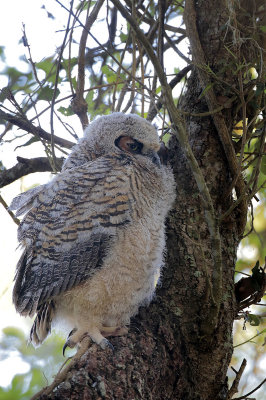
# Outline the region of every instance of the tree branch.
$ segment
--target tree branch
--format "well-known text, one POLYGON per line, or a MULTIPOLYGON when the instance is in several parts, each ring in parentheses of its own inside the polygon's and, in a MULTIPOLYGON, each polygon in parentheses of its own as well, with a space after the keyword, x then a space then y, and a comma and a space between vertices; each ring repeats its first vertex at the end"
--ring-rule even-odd
MULTIPOLYGON (((55 82, 52 100, 51 103, 50 117, 51 139, 51 148, 52 156, 51 163, 55 172, 57 171, 58 167, 58 165, 56 165, 56 159, 54 146, 55 142, 54 137, 54 107, 57 93, 57 89, 60 70, 61 66, 61 62, 69 30, 71 15, 70 13, 69 15, 66 30, 64 36, 63 42, 60 48, 59 54, 57 62, 56 73, 55 82)), ((73 2, 74 0, 70 2, 71 11, 73 7, 73 2)))
MULTIPOLYGON (((80 119, 83 129, 87 126, 89 122, 88 120, 87 111, 88 107, 87 103, 84 98, 85 76, 85 52, 87 39, 89 31, 96 19, 101 8, 104 3, 104 0, 98 0, 94 6, 91 14, 87 18, 83 29, 79 46, 78 65, 78 73, 76 95, 74 99, 73 98, 72 107, 73 111, 77 114, 80 119)), ((72 10, 70 10, 71 15, 72 10)))
MULTIPOLYGON (((6 113, 0 109, 0 119, 6 120, 12 124, 17 126, 25 131, 30 133, 51 143, 51 134, 47 132, 43 129, 41 127, 37 127, 31 123, 28 119, 25 118, 20 115, 14 115, 7 113, 6 113)), ((74 145, 75 143, 72 142, 59 137, 54 135, 54 143, 65 148, 71 149, 74 145)))
MULTIPOLYGON (((187 65, 189 66, 184 67, 181 71, 177 73, 175 77, 169 82, 170 87, 173 89, 187 74, 192 68, 192 65, 187 65)), ((148 121, 152 121, 154 119, 158 112, 161 108, 163 104, 163 100, 164 100, 162 96, 160 96, 160 97, 156 103, 151 108, 148 113, 147 119, 148 121)))
POLYGON ((245 368, 246 368, 247 363, 246 359, 243 359, 243 360, 240 367, 239 371, 236 371, 236 370, 232 368, 233 370, 236 374, 236 376, 228 393, 227 400, 230 400, 233 396, 234 394, 238 392, 238 386, 243 373, 245 368))
POLYGON ((235 398, 235 400, 241 400, 249 398, 247 397, 249 396, 259 389, 266 381, 266 377, 257 387, 248 393, 242 396, 235 398))
MULTIPOLYGON (((0 188, 1 188, 9 184, 26 175, 36 172, 46 172, 53 171, 49 159, 44 157, 41 157, 29 159, 20 157, 17 157, 18 164, 9 169, 0 172, 0 188)), ((56 158, 57 165, 61 167, 63 162, 63 158, 56 158)))
POLYGON ((1 195, 0 196, 0 202, 8 213, 15 223, 18 225, 20 224, 20 220, 19 219, 15 217, 14 213, 10 210, 7 204, 1 195))

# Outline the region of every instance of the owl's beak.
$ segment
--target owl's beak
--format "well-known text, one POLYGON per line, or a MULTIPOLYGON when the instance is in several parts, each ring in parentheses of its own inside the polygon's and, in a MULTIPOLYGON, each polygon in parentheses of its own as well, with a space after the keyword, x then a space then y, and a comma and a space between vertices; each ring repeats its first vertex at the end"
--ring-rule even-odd
POLYGON ((161 143, 160 148, 158 152, 159 153, 157 153, 161 163, 165 165, 167 164, 169 156, 168 158, 168 150, 164 143, 162 141, 161 143))
POLYGON ((153 163, 159 167, 161 167, 161 163, 160 158, 158 154, 159 153, 153 152, 152 151, 151 158, 153 163))

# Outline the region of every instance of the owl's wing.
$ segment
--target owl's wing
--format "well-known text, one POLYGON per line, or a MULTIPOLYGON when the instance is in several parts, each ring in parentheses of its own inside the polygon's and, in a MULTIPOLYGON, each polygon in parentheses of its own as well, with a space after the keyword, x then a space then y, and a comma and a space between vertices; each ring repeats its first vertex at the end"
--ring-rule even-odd
POLYGON ((132 200, 129 196, 132 167, 130 157, 112 155, 103 157, 79 167, 66 170, 55 177, 51 182, 20 197, 12 203, 12 208, 19 207, 19 213, 28 211, 20 225, 18 233, 19 241, 25 249, 18 263, 13 294, 13 300, 18 311, 24 315, 33 315, 41 304, 59 294, 68 290, 90 278, 97 268, 101 267, 102 261, 117 234, 117 229, 129 223, 131 219, 132 200))

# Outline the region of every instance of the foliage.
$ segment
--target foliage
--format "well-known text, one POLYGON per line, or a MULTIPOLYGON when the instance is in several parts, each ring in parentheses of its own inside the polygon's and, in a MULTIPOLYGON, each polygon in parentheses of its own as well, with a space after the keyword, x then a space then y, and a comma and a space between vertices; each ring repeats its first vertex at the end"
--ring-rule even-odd
POLYGON ((63 339, 55 335, 51 337, 46 341, 45 345, 36 349, 31 345, 27 345, 27 340, 24 332, 20 329, 13 327, 7 327, 3 329, 0 343, 1 349, 1 361, 4 365, 6 359, 12 354, 19 358, 28 365, 29 369, 26 373, 20 374, 16 374, 13 378, 11 384, 7 387, 0 388, 0 398, 4 400, 26 400, 30 398, 42 387, 50 383, 58 369, 64 360, 62 353, 63 339))

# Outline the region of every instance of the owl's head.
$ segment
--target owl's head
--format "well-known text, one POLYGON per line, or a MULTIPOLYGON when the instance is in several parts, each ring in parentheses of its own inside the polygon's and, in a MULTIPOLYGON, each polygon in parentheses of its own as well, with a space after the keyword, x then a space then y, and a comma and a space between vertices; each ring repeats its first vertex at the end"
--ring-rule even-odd
MULTIPOLYGON (((115 150, 117 147, 126 145, 126 140, 121 142, 120 139, 125 138, 132 138, 132 149, 134 149, 134 141, 135 143, 135 148, 142 148, 142 152, 151 151, 158 151, 160 147, 158 134, 154 126, 144 119, 135 114, 126 114, 119 112, 115 112, 115 113, 97 118, 86 128, 84 135, 84 139, 95 146, 96 149, 100 149, 103 154, 115 150)), ((130 140, 128 142, 129 145, 130 140)))
POLYGON ((159 165, 160 162, 157 153, 160 148, 159 138, 155 128, 151 123, 135 114, 125 114, 120 112, 116 112, 109 115, 98 117, 85 129, 84 136, 74 148, 71 154, 64 164, 63 169, 82 164, 90 159, 115 152, 124 151, 136 155, 141 155, 150 157, 154 163, 159 165))

